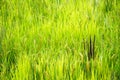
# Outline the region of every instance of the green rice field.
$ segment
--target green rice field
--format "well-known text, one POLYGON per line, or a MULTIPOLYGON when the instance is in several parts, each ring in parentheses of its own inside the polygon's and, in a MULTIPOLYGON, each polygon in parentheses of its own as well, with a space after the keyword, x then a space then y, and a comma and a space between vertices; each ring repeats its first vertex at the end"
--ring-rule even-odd
POLYGON ((0 80, 120 80, 120 0, 0 0, 0 80))

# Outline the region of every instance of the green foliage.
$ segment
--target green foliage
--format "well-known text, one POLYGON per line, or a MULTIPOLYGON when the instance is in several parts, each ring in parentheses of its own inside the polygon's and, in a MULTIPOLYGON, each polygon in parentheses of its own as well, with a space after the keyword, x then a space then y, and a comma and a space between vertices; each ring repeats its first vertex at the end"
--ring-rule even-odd
POLYGON ((119 43, 120 37, 120 19, 119 21, 120 13, 120 0, 1 0, 0 3, 0 80, 71 80, 119 80, 120 78, 120 64, 119 66, 120 60, 120 47, 119 43), (95 58, 88 60, 89 45, 90 38, 93 40, 95 35, 95 58))

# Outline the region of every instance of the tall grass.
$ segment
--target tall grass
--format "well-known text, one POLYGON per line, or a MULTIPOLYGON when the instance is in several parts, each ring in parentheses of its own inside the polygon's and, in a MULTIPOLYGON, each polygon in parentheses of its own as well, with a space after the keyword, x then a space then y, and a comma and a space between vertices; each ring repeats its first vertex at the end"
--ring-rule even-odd
POLYGON ((120 70, 119 72, 120 67, 119 62, 120 64, 120 42, 119 44, 120 36, 120 19, 119 21, 120 13, 120 1, 118 0, 60 0, 5 0, 1 0, 0 3, 0 80, 119 80, 120 78, 120 70), (95 35, 94 56, 96 57, 89 60, 89 54, 88 56, 90 41, 90 37, 93 42, 94 37, 95 35))

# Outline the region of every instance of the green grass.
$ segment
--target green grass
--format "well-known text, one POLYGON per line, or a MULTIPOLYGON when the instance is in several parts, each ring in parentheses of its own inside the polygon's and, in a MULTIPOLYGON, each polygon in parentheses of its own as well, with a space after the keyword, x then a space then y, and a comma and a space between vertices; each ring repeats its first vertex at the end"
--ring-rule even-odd
POLYGON ((120 78, 120 53, 120 23, 120 1, 118 0, 1 0, 0 3, 0 80, 119 80, 120 78), (95 59, 88 60, 89 45, 90 37, 93 41, 95 35, 95 59), (86 46, 86 49, 83 48, 86 46))

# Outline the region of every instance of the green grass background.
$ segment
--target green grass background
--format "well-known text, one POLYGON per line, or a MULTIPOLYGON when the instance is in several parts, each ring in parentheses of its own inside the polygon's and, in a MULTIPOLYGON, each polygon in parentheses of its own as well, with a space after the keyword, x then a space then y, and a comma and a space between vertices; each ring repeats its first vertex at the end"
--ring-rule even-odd
POLYGON ((120 0, 0 0, 0 80, 119 80, 120 78, 120 28, 120 0), (84 50, 84 41, 88 42, 91 35, 92 39, 95 34, 96 39, 95 46, 95 52, 96 56, 94 60, 88 61, 87 50, 84 50))

